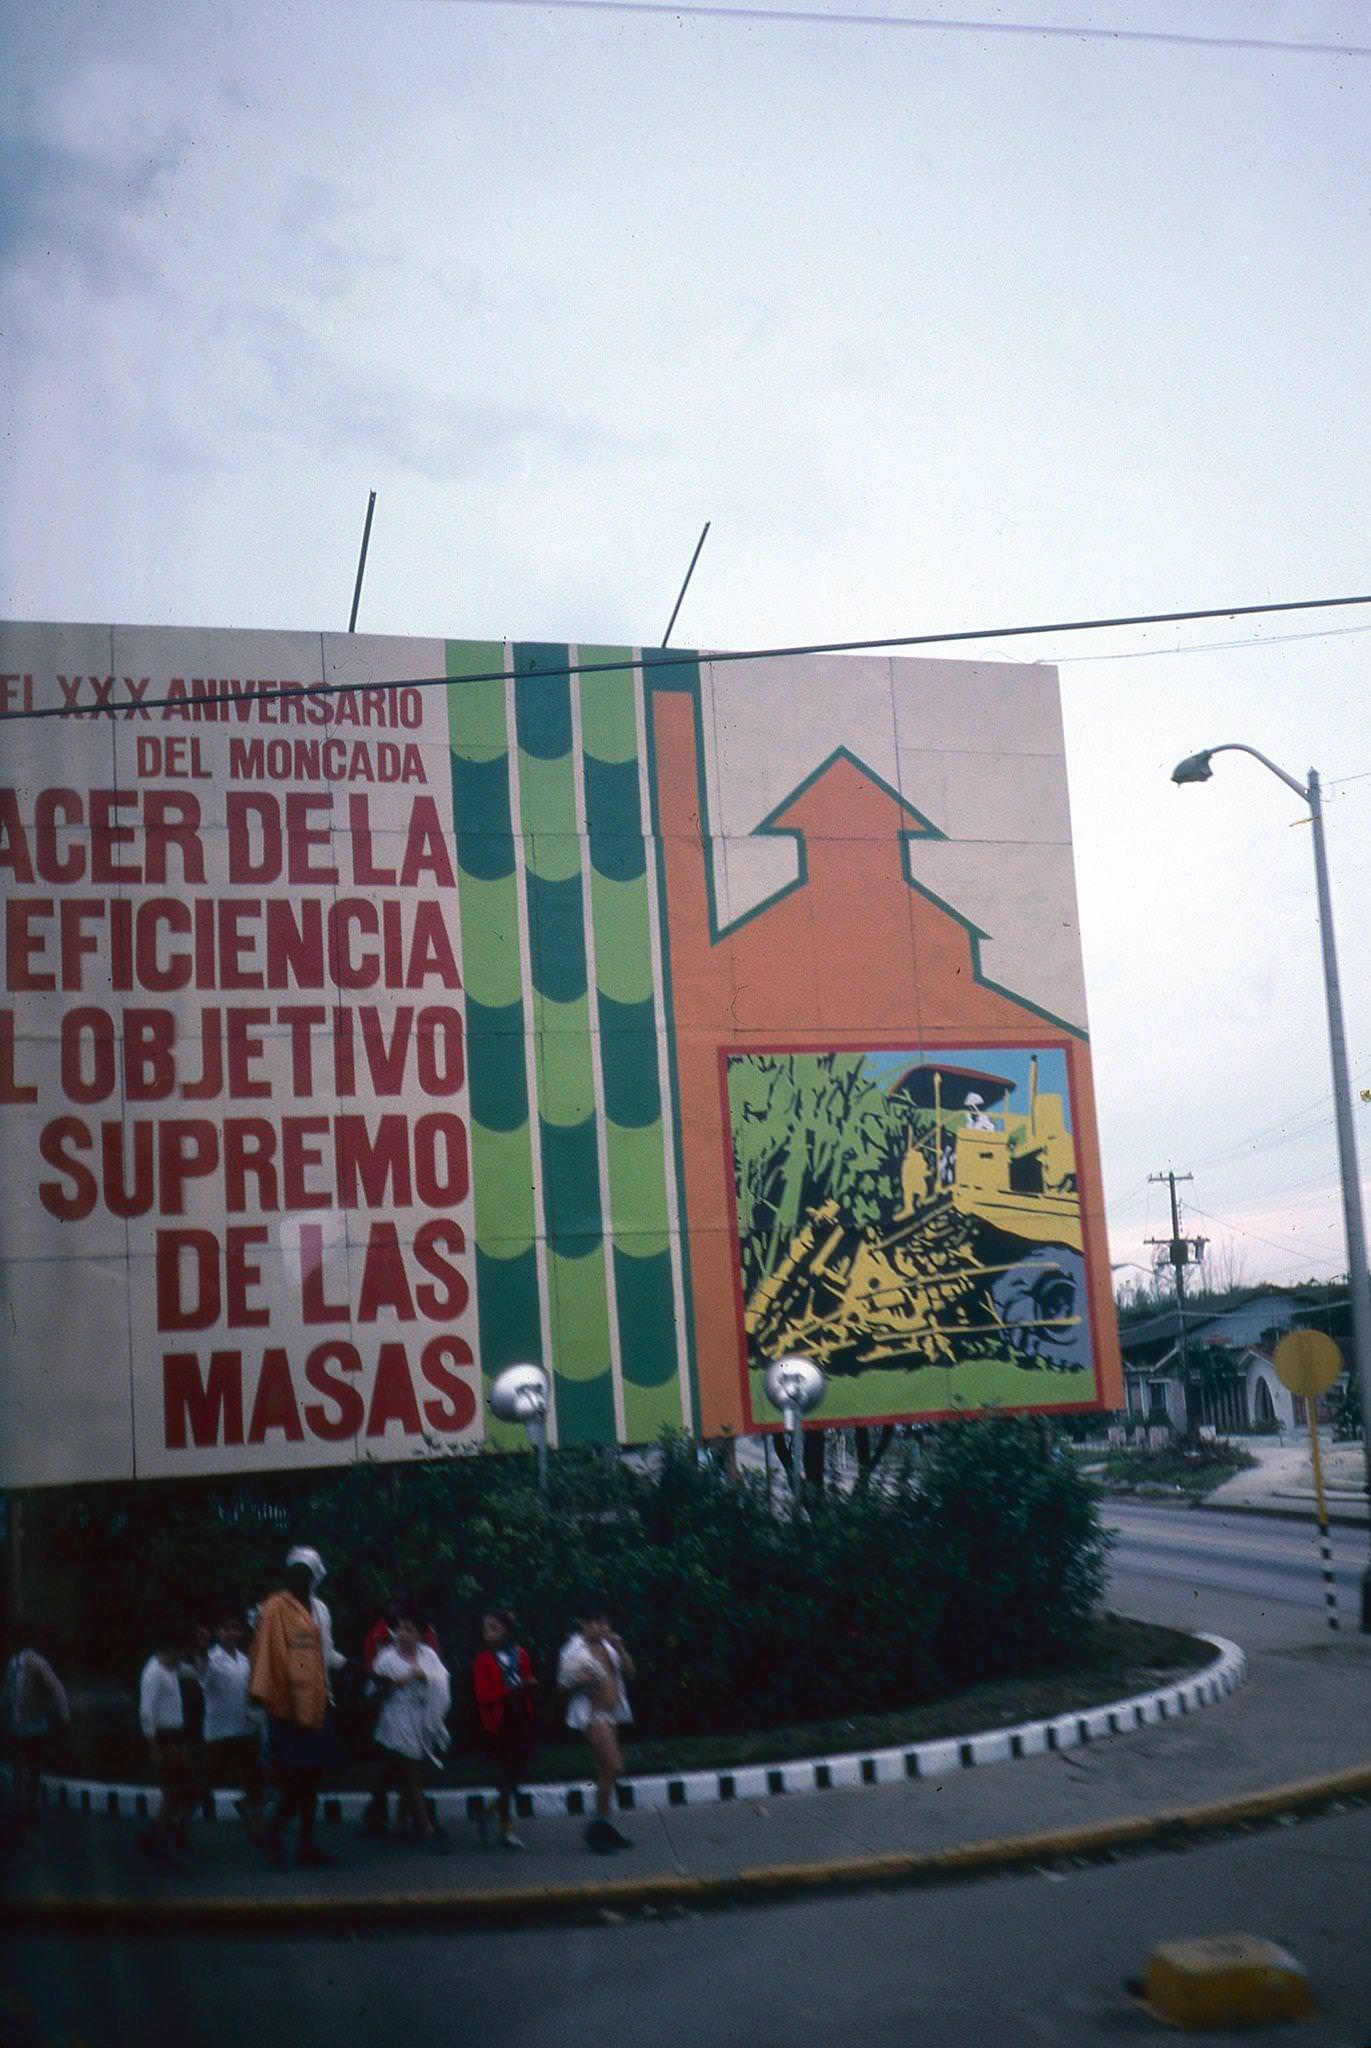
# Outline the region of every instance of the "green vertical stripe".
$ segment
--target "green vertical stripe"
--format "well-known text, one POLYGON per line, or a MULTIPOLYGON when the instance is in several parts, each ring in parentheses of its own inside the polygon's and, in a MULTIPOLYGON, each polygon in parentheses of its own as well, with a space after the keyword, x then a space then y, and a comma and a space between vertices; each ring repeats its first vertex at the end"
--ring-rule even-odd
MULTIPOLYGON (((476 1232, 477 1315, 482 1373, 487 1381, 511 1362, 542 1359, 532 1148, 526 1070, 526 1018, 518 923, 518 888, 510 799, 505 690, 503 682, 463 683, 461 676, 504 668, 504 648, 492 643, 447 643, 448 704, 463 969, 467 1000, 467 1042, 471 1111, 472 1174, 476 1232)), ((487 1441, 516 1448, 526 1441, 521 1427, 486 1418, 487 1441)))
MULTIPOLYGON (((668 1220, 666 1144, 658 1065, 662 1013, 652 965, 652 920, 663 913, 648 884, 641 782, 641 685, 627 666, 580 678, 574 701, 565 644, 518 643, 512 655, 516 755, 511 761, 504 683, 463 684, 461 676, 505 666, 500 645, 448 643, 449 714, 471 1093, 478 1317, 483 1370, 488 1377, 516 1357, 542 1358, 539 1269, 545 1274, 558 1435, 563 1443, 614 1441, 615 1428, 610 1312, 612 1291, 627 1440, 644 1443, 681 1418, 676 1303, 668 1220), (573 706, 579 705, 585 837, 579 832, 573 706), (523 890, 532 989, 524 987, 519 891, 523 890), (594 937, 595 987, 588 987, 587 919, 594 937), (529 1039, 536 1059, 536 1113, 529 1099, 529 1039), (601 1159, 606 1167, 610 1214, 604 1214, 601 1159), (534 1198, 535 1166, 541 1172, 541 1205, 534 1198), (606 1124, 597 1129, 597 1092, 606 1124)), ((583 648, 585 662, 628 660, 626 650, 583 648)), ((490 1441, 522 1445, 523 1431, 490 1425, 490 1441)))
POLYGON ((612 1234, 616 1242, 627 1240, 638 1248, 663 1249, 668 1242, 668 1222, 661 1122, 656 1122, 640 1130, 626 1129, 609 1122, 606 1135, 611 1196, 612 1234))
POLYGON ((598 1379, 580 1380, 565 1376, 558 1379, 556 1399, 560 1443, 566 1445, 589 1444, 614 1444, 617 1440, 617 1429, 613 1405, 612 1372, 607 1369, 598 1379))
MULTIPOLYGON (((487 1381, 509 1363, 541 1361, 542 1342, 535 1249, 531 1244, 527 1250, 506 1259, 483 1250, 479 1244, 476 1249, 478 1324, 483 1375, 487 1381)), ((499 1421, 486 1409, 486 1442, 508 1449, 527 1449, 527 1435, 521 1424, 499 1421)))
POLYGON ((661 1123, 661 1104, 659 1080, 658 1042, 649 1005, 618 1006, 602 995, 599 1002, 602 1064, 606 1118, 610 1124, 639 1130, 661 1123), (616 1019, 647 1012, 643 1028, 615 1027, 616 1019))
POLYGON ((603 1236, 599 1183, 596 1126, 593 1118, 572 1127, 559 1127, 539 1117, 544 1206, 549 1245, 560 1250, 561 1240, 569 1235, 586 1242, 599 1243, 603 1236))
POLYGON ((566 1237, 548 1248, 554 1356, 557 1362, 557 1406, 560 1442, 615 1442, 616 1432, 610 1351, 607 1285, 601 1238, 580 1242, 566 1237))
POLYGON ((526 874, 530 953, 535 990, 558 1003, 570 1003, 586 994, 587 976, 584 918, 584 892, 579 874, 564 880, 548 881, 530 869, 526 874))
POLYGON ((664 1427, 679 1427, 682 1415, 674 1313, 674 1283, 669 1249, 641 1258, 616 1245, 614 1252, 615 1283, 620 1315, 626 1437, 633 1442, 654 1441, 664 1427))
MULTIPOLYGON (((604 763, 635 763, 635 771, 639 753, 637 715, 638 685, 636 670, 629 666, 581 676, 581 725, 585 753, 604 763)), ((582 645, 579 650, 580 661, 592 667, 620 660, 632 662, 632 649, 582 645)))
POLYGON ((511 1029, 523 1033, 524 971, 519 938, 518 911, 518 880, 512 865, 508 874, 494 879, 474 875, 459 855, 459 885, 462 914, 462 976, 469 1000, 473 997, 489 1009, 512 1017, 511 1029))
MULTIPOLYGON (((667 1168, 658 1074, 657 1021, 639 767, 638 686, 631 670, 582 677, 581 722, 585 754, 585 803, 595 952, 616 1304, 626 1433, 630 1441, 647 1442, 681 1418, 676 1311, 667 1229, 667 1168)), ((585 661, 613 660, 616 649, 581 649, 585 661)))
MULTIPOLYGON (((647 826, 659 849, 656 878, 656 909, 661 952, 661 1004, 668 1045, 668 1070, 671 1092, 670 1116, 677 1136, 675 1170, 683 1292, 680 1313, 691 1379, 689 1407, 698 1425, 699 1393, 696 1372, 696 1346, 692 1312, 689 1246, 682 1161, 679 1138, 682 1125, 678 1066, 676 1056, 665 867, 660 857, 661 825, 656 756, 650 741, 644 741, 648 773, 650 814, 647 826)), ((644 726, 649 727, 654 686, 690 692, 699 718, 700 688, 698 660, 673 650, 671 664, 662 671, 660 682, 654 680, 652 655, 644 649, 641 682, 644 726)), ((701 817, 708 815, 701 795, 701 817)))
POLYGON ((594 1058, 587 974, 583 849, 578 827, 571 687, 566 646, 519 644, 514 654, 520 832, 526 852, 525 890, 533 987, 532 1018, 538 1058, 538 1136, 559 1441, 615 1441, 609 1306, 597 1138, 594 1058))
POLYGON ((567 670, 570 649, 560 644, 517 643, 514 650, 516 732, 519 747, 525 751, 545 759, 570 758, 572 747, 570 680, 567 670))

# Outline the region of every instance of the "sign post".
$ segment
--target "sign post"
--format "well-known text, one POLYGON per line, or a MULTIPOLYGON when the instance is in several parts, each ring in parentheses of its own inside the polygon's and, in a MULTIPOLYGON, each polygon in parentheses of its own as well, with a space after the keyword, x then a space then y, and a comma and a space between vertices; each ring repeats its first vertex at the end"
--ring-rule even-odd
POLYGON ((1340 1627, 1322 1468, 1317 1409, 1318 1396, 1332 1386, 1344 1364, 1339 1349, 1330 1337, 1315 1331, 1293 1331, 1281 1339, 1272 1357, 1277 1375, 1289 1390, 1304 1398, 1309 1426, 1311 1457, 1323 1578, 1325 1609, 1329 1627, 1336 1631, 1340 1627))

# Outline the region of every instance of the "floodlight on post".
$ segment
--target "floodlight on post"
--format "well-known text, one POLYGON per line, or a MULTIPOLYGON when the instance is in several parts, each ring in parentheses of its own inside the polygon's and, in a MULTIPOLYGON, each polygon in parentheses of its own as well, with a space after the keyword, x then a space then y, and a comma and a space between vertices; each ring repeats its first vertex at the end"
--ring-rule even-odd
POLYGON ((503 1369, 492 1382, 488 1391, 489 1406, 499 1420, 523 1423, 535 1459, 539 1492, 547 1493, 548 1472, 546 1418, 550 1395, 548 1375, 542 1366, 534 1363, 517 1363, 503 1369))
POLYGON ((765 1370, 764 1384, 768 1399, 781 1413, 791 1446, 793 1494, 797 1501, 803 1497, 804 1483, 802 1425, 804 1417, 820 1404, 826 1389, 826 1376, 818 1365, 804 1356, 788 1355, 774 1361, 765 1370))
MULTIPOLYGON (((1254 748, 1243 743, 1225 743, 1186 758, 1173 770, 1172 781, 1181 784, 1210 779, 1210 760, 1218 752, 1239 751, 1252 756, 1292 790, 1308 808, 1311 823, 1341 1185, 1348 1262, 1353 1354, 1358 1377, 1369 1508, 1371 1504, 1371 1280, 1369 1276, 1349 1070, 1333 926, 1320 781, 1317 771, 1311 768, 1306 785, 1254 748)), ((1361 1582, 1361 1632, 1371 1634, 1371 1560, 1369 1556, 1361 1582)))

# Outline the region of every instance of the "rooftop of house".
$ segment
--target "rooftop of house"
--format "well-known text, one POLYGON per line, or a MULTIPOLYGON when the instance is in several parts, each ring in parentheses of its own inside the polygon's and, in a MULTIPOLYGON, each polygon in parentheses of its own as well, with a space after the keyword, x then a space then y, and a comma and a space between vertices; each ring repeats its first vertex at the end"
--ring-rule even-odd
MULTIPOLYGON (((1189 1307, 1184 1311, 1184 1331, 1190 1340, 1202 1343, 1251 1345, 1267 1330, 1289 1328, 1304 1311, 1326 1305, 1331 1290, 1316 1288, 1282 1288, 1269 1286, 1248 1290, 1219 1306, 1189 1307)), ((1181 1332, 1181 1314, 1173 1304, 1138 1322, 1121 1325, 1120 1342, 1126 1366, 1146 1372, 1157 1362, 1157 1354, 1169 1351, 1178 1342, 1181 1332)))

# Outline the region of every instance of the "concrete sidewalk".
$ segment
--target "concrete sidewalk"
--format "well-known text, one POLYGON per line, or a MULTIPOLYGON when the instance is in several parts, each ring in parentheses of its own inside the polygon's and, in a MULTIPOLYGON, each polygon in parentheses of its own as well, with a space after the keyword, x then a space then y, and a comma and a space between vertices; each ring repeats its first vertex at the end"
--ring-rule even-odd
MULTIPOLYGON (((1314 1520, 1315 1506, 1309 1438, 1306 1431, 1280 1441, 1245 1438, 1240 1442, 1257 1460, 1255 1467, 1224 1482, 1201 1504, 1207 1509, 1238 1508, 1314 1520)), ((1322 1434, 1322 1461, 1326 1503, 1331 1521, 1366 1525, 1368 1516, 1366 1465, 1361 1444, 1329 1443, 1326 1429, 1322 1434)))
POLYGON ((1231 1697, 1204 1712, 1083 1747, 945 1778, 619 1816, 635 1847, 609 1858, 587 1852, 576 1819, 541 1819, 520 1824, 525 1852, 481 1848, 471 1826, 455 1830, 451 1853, 441 1858, 411 1846, 371 1843, 339 1823, 321 1829, 321 1841, 342 1860, 328 1871, 269 1872, 236 1822, 198 1823, 193 1832, 193 1870, 179 1877, 161 1874, 136 1849, 137 1823, 49 1810, 5 1861, 4 1894, 22 1912, 28 1902, 115 1897, 142 1906, 154 1920, 158 1902, 222 1901, 272 1911, 306 1899, 326 1903, 451 1900, 459 1919, 461 1897, 572 1886, 623 1885, 630 1906, 633 1886, 677 1879, 738 1880, 759 1869, 948 1850, 1021 1834, 1080 1829, 1130 1816, 1259 1793, 1292 1780, 1364 1766, 1371 1760, 1366 1708, 1371 1680, 1371 1639, 1355 1636, 1313 1638, 1251 1649, 1249 1681, 1231 1697))

